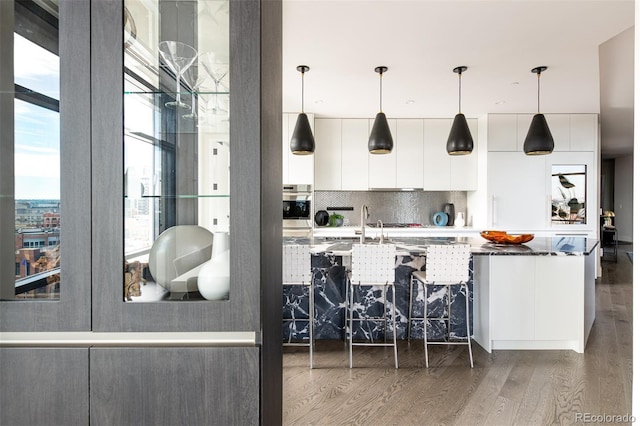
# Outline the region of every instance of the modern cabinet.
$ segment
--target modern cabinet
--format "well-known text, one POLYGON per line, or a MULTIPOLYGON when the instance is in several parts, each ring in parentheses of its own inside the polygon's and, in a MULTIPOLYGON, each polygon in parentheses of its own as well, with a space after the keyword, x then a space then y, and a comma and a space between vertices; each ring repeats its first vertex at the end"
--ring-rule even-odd
MULTIPOLYGON (((284 113, 282 122, 283 128, 282 133, 283 137, 282 150, 282 162, 283 184, 306 184, 313 185, 314 181, 314 154, 308 155, 295 155, 291 152, 290 147, 291 137, 295 128, 296 123, 299 113, 284 113)), ((313 114, 307 114, 312 130, 315 137, 314 126, 314 118, 313 114)))
MULTIPOLYGON (((478 178, 478 157, 477 148, 471 155, 461 156, 450 156, 446 151, 446 142, 452 123, 452 119, 388 119, 391 132, 394 139, 394 149, 390 154, 376 155, 368 153, 367 144, 370 130, 373 120, 359 119, 317 119, 315 122, 316 134, 315 173, 315 190, 355 190, 417 188, 436 191, 464 190, 476 190, 478 178)), ((477 120, 471 118, 468 122, 473 138, 477 140, 477 120)))
MULTIPOLYGON (((595 258, 597 249, 588 254, 576 256, 474 256, 474 288, 479 297, 474 302, 474 339, 490 353, 493 349, 570 349, 583 353, 595 316, 595 258)), ((567 239, 566 244, 572 243, 571 239, 567 239)))
MULTIPOLYGON (((424 139, 423 186, 424 190, 441 191, 459 190, 464 191, 477 189, 478 175, 478 148, 474 149, 470 155, 454 156, 449 155, 446 149, 446 143, 453 123, 453 119, 424 119, 424 139)), ((476 119, 466 119, 477 148, 478 135, 476 119)))
POLYGON ((368 149, 369 127, 369 119, 342 119, 341 140, 341 166, 342 180, 340 189, 345 190, 369 190, 369 154, 368 149))
POLYGON ((317 119, 315 122, 315 133, 316 149, 314 155, 314 190, 340 190, 342 187, 342 120, 336 119, 317 119))
MULTIPOLYGON (((546 120, 554 140, 554 152, 571 151, 597 151, 598 136, 598 114, 544 114, 546 120)), ((515 151, 522 152, 525 139, 534 114, 488 114, 488 151, 515 151)))
POLYGON ((424 127, 423 120, 415 119, 396 119, 396 139, 397 143, 396 150, 396 188, 423 188, 423 169, 424 171, 423 154, 424 146, 423 137, 424 127))
POLYGON ((541 156, 527 156, 520 152, 489 152, 487 161, 488 173, 489 219, 489 227, 508 230, 515 229, 531 230, 546 228, 549 222, 547 213, 548 201, 546 194, 549 180, 545 173, 545 158, 541 156))
MULTIPOLYGON (((277 110, 282 95, 281 52, 281 1, 180 2, 112 0, 60 1, 59 14, 47 12, 58 4, 46 5, 48 28, 59 27, 60 83, 61 198, 64 206, 59 300, 0 301, 0 369, 0 424, 148 424, 171 423, 280 424, 282 419, 281 322, 280 239, 282 175, 282 112, 277 110), (229 294, 226 300, 206 300, 195 290, 179 299, 126 299, 124 285, 129 273, 127 255, 146 256, 166 230, 185 225, 213 228, 216 216, 201 207, 206 204, 231 216, 225 225, 229 234, 229 294), (212 81, 201 82, 205 52, 220 59, 212 81), (174 42, 179 59, 159 50, 160 41, 174 42), (186 44, 196 66, 188 67, 177 43, 186 44), (148 245, 128 246, 131 237, 146 239, 148 245), (140 225, 137 232, 125 232, 127 221, 140 225), (132 31, 132 19, 138 23, 138 32, 132 31), (15 334, 25 341, 10 340, 15 334), (88 340, 73 340, 80 334, 88 340)), ((2 204, 0 218, 0 281, 15 286, 14 210, 13 200, 2 204)), ((11 135, 15 99, 12 60, 6 57, 0 65, 0 119, 4 131, 11 135)), ((13 166, 13 139, 1 139, 0 187, 10 200, 14 190, 5 190, 19 172, 13 166)), ((13 21, 15 1, 0 2, 0 48, 12 53, 13 21)), ((168 269, 181 267, 195 251, 163 262, 168 269)))

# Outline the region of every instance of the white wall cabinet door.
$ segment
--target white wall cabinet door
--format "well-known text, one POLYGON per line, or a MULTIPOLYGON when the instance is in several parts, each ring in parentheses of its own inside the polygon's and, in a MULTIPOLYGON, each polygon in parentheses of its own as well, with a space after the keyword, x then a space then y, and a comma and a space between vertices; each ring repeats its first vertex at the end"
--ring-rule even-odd
POLYGON ((571 136, 570 143, 572 151, 598 151, 598 114, 570 114, 571 128, 571 136))
MULTIPOLYGON (((308 155, 295 155, 291 153, 290 146, 291 137, 293 133, 296 123, 298 117, 298 113, 284 113, 283 118, 283 162, 282 166, 283 170, 283 184, 314 184, 314 154, 308 155)), ((312 130, 315 137, 314 126, 314 119, 313 114, 307 114, 312 130)))
POLYGON ((467 191, 476 190, 478 186, 478 124, 477 119, 466 119, 474 142, 474 149, 471 154, 458 156, 449 156, 450 161, 451 179, 450 189, 453 190, 467 191))
POLYGON ((342 190, 369 190, 369 160, 368 143, 369 131, 368 119, 342 119, 342 143, 341 148, 342 156, 341 160, 342 180, 342 190))
POLYGON ((424 119, 424 155, 423 184, 424 190, 450 190, 451 186, 451 165, 449 155, 446 149, 446 144, 453 120, 451 119, 424 119))
POLYGON ((396 182, 397 188, 423 188, 424 171, 423 160, 423 119, 397 119, 396 126, 397 143, 395 148, 397 153, 396 164, 396 182))
POLYGON ((315 133, 316 149, 313 157, 315 161, 314 167, 315 185, 315 190, 338 190, 342 189, 342 174, 341 170, 342 166, 342 120, 338 119, 317 119, 315 122, 315 133))
POLYGON ((491 227, 507 230, 534 230, 548 228, 550 207, 546 189, 551 178, 546 174, 545 160, 544 156, 527 156, 521 152, 488 152, 488 193, 490 201, 489 223, 491 227))
POLYGON ((488 114, 488 151, 516 151, 517 129, 517 114, 488 114))
MULTIPOLYGON (((397 153, 401 143, 398 139, 396 129, 396 119, 387 119, 394 143, 394 147, 391 153, 387 154, 368 154, 368 174, 368 188, 384 188, 393 189, 398 187, 396 178, 397 168, 397 153)), ((373 125, 374 120, 370 118, 368 125, 367 141, 373 125)))
POLYGON ((569 114, 545 114, 546 120, 554 140, 554 152, 559 151, 571 151, 571 122, 569 114))

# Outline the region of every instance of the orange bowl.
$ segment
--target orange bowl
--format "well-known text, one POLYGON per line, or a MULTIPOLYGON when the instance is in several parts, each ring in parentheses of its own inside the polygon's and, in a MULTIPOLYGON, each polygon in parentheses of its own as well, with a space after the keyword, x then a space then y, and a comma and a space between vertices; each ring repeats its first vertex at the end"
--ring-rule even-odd
POLYGON ((488 230, 480 232, 480 235, 484 238, 492 242, 502 244, 521 244, 530 241, 534 238, 534 234, 508 234, 504 231, 488 230))

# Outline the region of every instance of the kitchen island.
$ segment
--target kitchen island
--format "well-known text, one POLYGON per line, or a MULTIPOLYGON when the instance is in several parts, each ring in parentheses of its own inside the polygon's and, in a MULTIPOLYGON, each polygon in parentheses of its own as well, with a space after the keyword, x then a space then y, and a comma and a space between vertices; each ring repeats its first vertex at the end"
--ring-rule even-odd
MULTIPOLYGON (((595 258, 598 241, 581 237, 536 238, 528 243, 519 245, 503 245, 490 243, 479 237, 394 237, 392 242, 396 245, 396 311, 397 333, 400 339, 407 339, 409 283, 412 271, 424 269, 425 245, 466 243, 471 245, 472 253, 470 268, 471 327, 474 340, 490 353, 494 349, 571 349, 583 353, 595 315, 595 258)), ((317 238, 307 239, 285 238, 283 244, 310 244, 312 248, 312 269, 315 288, 316 321, 315 339, 344 339, 345 292, 348 263, 352 239, 317 238)), ((439 340, 448 334, 453 338, 464 337, 466 332, 463 286, 453 286, 450 293, 452 300, 450 327, 441 319, 449 294, 444 286, 435 286, 428 292, 429 304, 429 337, 439 340)), ((307 299, 302 287, 294 286, 286 289, 283 295, 283 318, 305 317, 307 313, 307 299)), ((304 324, 284 321, 283 328, 284 338, 308 339, 308 328, 304 324)), ((364 322, 354 333, 358 337, 382 338, 383 333, 378 324, 364 322)), ((368 302, 367 313, 371 315, 382 312, 383 299, 379 291, 372 291, 364 296, 368 302)), ((422 317, 423 295, 414 288, 414 310, 412 317, 422 317)), ((422 321, 415 321, 411 327, 411 338, 422 338, 422 321)))

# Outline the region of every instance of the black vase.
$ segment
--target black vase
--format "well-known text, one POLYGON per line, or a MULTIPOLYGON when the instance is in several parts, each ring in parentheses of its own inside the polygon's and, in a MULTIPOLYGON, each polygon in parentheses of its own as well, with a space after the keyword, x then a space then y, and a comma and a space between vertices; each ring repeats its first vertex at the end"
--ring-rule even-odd
POLYGON ((446 203, 444 206, 444 211, 448 216, 447 226, 452 226, 454 225, 455 215, 455 209, 454 204, 450 203, 446 203))

